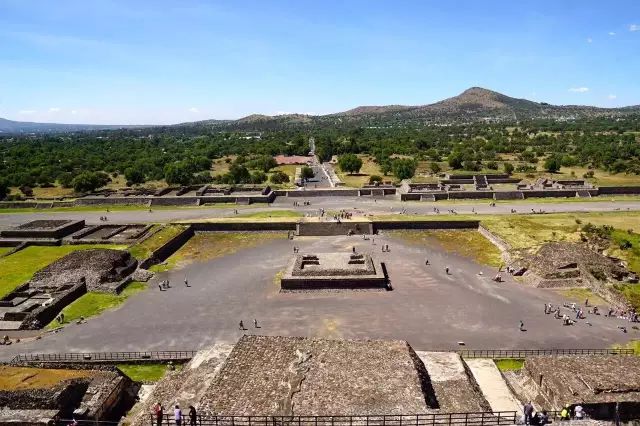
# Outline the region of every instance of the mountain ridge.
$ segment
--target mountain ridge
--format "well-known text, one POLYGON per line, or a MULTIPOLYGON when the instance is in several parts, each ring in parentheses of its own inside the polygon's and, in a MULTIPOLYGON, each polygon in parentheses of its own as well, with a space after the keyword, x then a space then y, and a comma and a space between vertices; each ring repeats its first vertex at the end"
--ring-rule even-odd
POLYGON ((212 119, 161 126, 88 125, 22 122, 0 118, 0 133, 59 132, 68 132, 88 130, 103 130, 127 128, 197 126, 236 129, 270 129, 289 125, 298 126, 314 125, 319 126, 336 125, 349 123, 359 125, 442 124, 474 122, 513 122, 536 119, 567 120, 607 116, 618 117, 640 113, 640 105, 611 108, 598 107, 585 105, 556 105, 519 98, 514 98, 492 90, 474 86, 455 96, 434 103, 421 105, 379 105, 359 106, 345 111, 322 115, 311 115, 294 113, 281 115, 252 114, 235 120, 220 120, 212 119))

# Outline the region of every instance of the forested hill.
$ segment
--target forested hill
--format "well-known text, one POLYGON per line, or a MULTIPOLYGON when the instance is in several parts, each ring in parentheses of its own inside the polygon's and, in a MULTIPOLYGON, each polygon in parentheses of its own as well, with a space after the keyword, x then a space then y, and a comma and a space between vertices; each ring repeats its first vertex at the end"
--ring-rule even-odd
MULTIPOLYGON (((206 120, 159 127, 161 132, 183 131, 187 129, 191 132, 211 129, 252 131, 285 130, 290 128, 311 129, 338 127, 393 127, 411 125, 430 125, 480 123, 511 123, 544 120, 560 122, 603 118, 614 119, 640 115, 640 105, 617 108, 602 108, 590 106, 570 105, 561 106, 510 97, 497 92, 477 87, 473 87, 456 96, 431 104, 416 106, 393 105, 383 106, 361 106, 347 111, 325 115, 315 115, 293 114, 273 116, 255 114, 236 120, 206 120)), ((100 126, 32 123, 18 122, 0 119, 0 133, 23 133, 30 132, 43 133, 68 132, 86 130, 123 128, 132 128, 137 126, 100 126)))
POLYGON ((477 87, 473 87, 454 97, 431 104, 416 106, 395 105, 381 106, 362 106, 346 111, 333 114, 315 116, 298 114, 271 116, 254 114, 238 120, 228 121, 216 121, 212 120, 181 124, 180 127, 204 127, 228 130, 254 130, 258 131, 273 130, 283 130, 289 128, 365 127, 393 127, 411 125, 429 125, 483 123, 511 123, 543 120, 548 121, 566 122, 604 118, 613 119, 640 115, 640 105, 618 108, 602 108, 590 106, 570 105, 561 106, 510 97, 497 92, 477 87))

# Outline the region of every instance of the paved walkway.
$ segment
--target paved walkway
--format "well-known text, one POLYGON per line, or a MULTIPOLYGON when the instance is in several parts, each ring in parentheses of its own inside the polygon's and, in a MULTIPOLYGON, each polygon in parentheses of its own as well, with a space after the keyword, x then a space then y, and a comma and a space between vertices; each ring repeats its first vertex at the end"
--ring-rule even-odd
POLYGON ((492 359, 466 359, 465 361, 484 396, 494 412, 503 411, 516 411, 521 413, 522 409, 522 405, 516 398, 508 387, 501 373, 492 359))

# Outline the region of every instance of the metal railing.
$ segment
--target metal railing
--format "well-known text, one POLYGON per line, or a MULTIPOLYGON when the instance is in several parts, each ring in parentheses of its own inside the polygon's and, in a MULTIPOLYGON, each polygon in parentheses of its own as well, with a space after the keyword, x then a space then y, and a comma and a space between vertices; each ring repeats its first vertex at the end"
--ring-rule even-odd
POLYGON ((521 350, 515 349, 509 349, 505 350, 501 349, 475 350, 462 350, 456 351, 462 358, 523 358, 531 356, 550 355, 634 355, 634 349, 624 349, 619 349, 525 349, 521 350))
MULTIPOLYGON (((102 352, 80 353, 51 353, 23 354, 15 356, 10 363, 37 363, 41 362, 62 363, 109 363, 133 361, 155 361, 159 362, 178 361, 187 361, 194 357, 197 351, 192 350, 188 351, 148 351, 126 352, 102 352)), ((523 358, 531 356, 548 355, 634 355, 634 349, 621 349, 476 349, 451 351, 439 350, 434 352, 455 352, 464 358, 523 358)))
MULTIPOLYGON (((478 412, 456 413, 442 413, 407 415, 374 415, 352 416, 197 416, 195 424, 199 426, 330 426, 421 426, 444 425, 491 426, 511 425, 516 423, 518 416, 515 411, 507 411, 503 412, 478 412)), ((155 415, 150 414, 150 424, 154 426, 158 425, 165 426, 176 424, 173 415, 164 415, 159 423, 155 415)), ((189 416, 184 414, 182 421, 182 425, 190 425, 189 416)))
POLYGON ((72 363, 76 362, 83 363, 104 363, 134 361, 156 361, 160 362, 177 361, 187 361, 194 357, 197 351, 146 351, 142 352, 103 352, 81 353, 68 353, 54 354, 56 353, 23 354, 15 356, 10 363, 36 363, 40 362, 63 363, 72 363))

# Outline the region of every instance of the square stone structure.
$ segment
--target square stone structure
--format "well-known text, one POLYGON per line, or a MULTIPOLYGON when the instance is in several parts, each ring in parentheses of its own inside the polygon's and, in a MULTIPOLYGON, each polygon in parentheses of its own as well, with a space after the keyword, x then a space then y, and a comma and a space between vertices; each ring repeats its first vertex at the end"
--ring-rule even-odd
POLYGON ((199 410, 203 415, 214 413, 224 416, 271 415, 285 416, 290 415, 366 415, 426 413, 435 412, 437 401, 426 369, 412 348, 404 341, 354 340, 333 340, 252 335, 242 337, 231 352, 223 366, 199 403, 199 410))
POLYGON ((347 253, 319 253, 317 254, 299 254, 292 259, 286 269, 281 279, 281 289, 286 290, 346 289, 358 289, 385 288, 387 280, 382 263, 373 259, 369 254, 347 253))
POLYGON ((0 237, 7 238, 23 239, 38 238, 58 239, 66 236, 81 229, 85 226, 84 220, 35 220, 21 225, 12 229, 0 231, 0 237))

